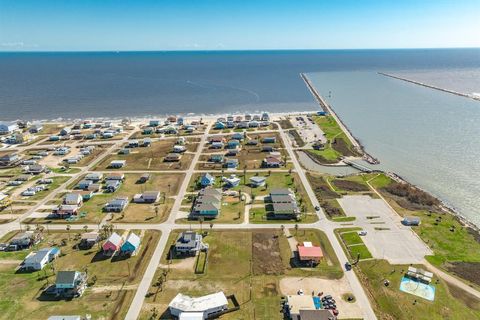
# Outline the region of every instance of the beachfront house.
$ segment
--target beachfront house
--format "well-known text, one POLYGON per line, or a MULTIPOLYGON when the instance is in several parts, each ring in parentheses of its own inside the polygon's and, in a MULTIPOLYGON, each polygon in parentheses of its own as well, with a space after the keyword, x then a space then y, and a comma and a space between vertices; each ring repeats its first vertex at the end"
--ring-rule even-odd
POLYGON ((205 173, 201 176, 200 180, 200 184, 203 188, 204 187, 210 186, 215 184, 215 177, 209 173, 205 173))
POLYGON ((55 247, 51 248, 47 248, 41 249, 37 252, 33 252, 26 257, 22 263, 21 268, 25 270, 36 270, 34 271, 42 270, 47 264, 51 262, 56 258, 57 258, 60 253, 60 249, 55 247))
POLYGON ((265 121, 268 122, 270 121, 270 117, 268 113, 263 113, 261 117, 261 121, 265 121))
POLYGON ((216 122, 214 125, 214 129, 221 130, 226 128, 226 124, 223 122, 216 122))
POLYGON ((215 318, 228 309, 228 302, 227 298, 223 292, 218 292, 208 295, 194 298, 189 296, 178 293, 169 305, 169 311, 171 315, 179 319, 197 319, 199 320, 215 318))
POLYGON ((266 181, 266 177, 256 176, 254 176, 249 179, 251 188, 252 187, 260 187, 264 186, 266 181))
POLYGON ((10 134, 16 130, 18 130, 19 129, 17 123, 15 122, 0 122, 0 133, 1 135, 10 134))
POLYGON ((126 160, 114 160, 110 162, 109 168, 115 169, 118 169, 124 167, 126 164, 126 160))
POLYGON ((123 243, 123 238, 115 232, 114 231, 104 243, 102 246, 103 253, 106 255, 112 255, 121 248, 121 246, 123 243))
POLYGON ((132 255, 137 252, 140 246, 141 241, 139 236, 132 232, 127 237, 125 241, 122 245, 120 250, 122 254, 128 255, 132 255))
POLYGON ((234 139, 241 141, 245 139, 245 135, 242 133, 237 133, 239 132, 235 133, 234 133, 231 138, 234 139))
POLYGON ((128 197, 119 197, 115 198, 106 204, 103 209, 107 212, 121 212, 125 209, 128 204, 129 200, 128 197))

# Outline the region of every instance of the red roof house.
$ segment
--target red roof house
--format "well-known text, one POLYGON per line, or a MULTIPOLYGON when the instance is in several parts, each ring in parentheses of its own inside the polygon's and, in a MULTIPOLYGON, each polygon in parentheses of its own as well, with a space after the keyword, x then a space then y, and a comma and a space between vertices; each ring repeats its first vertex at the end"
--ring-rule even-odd
POLYGON ((110 236, 103 245, 102 247, 104 252, 107 253, 112 253, 120 249, 123 242, 123 238, 115 232, 110 235, 110 236))
POLYGON ((323 252, 320 246, 313 246, 311 242, 304 242, 303 245, 297 245, 298 253, 298 254, 300 261, 309 262, 313 262, 318 263, 321 259, 323 256, 323 252))

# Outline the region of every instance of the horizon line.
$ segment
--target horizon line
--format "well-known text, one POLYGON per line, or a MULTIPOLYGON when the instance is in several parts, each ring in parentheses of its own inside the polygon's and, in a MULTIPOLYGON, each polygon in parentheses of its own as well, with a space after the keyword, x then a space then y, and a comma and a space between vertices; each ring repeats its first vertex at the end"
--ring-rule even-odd
POLYGON ((142 52, 149 53, 157 53, 194 52, 202 53, 215 52, 270 52, 274 51, 279 52, 312 51, 347 51, 392 50, 445 50, 468 49, 480 49, 480 46, 476 47, 416 47, 382 48, 344 48, 312 49, 287 49, 283 48, 267 49, 172 49, 163 50, 159 49, 145 50, 75 50, 0 50, 0 54, 3 53, 138 53, 142 52))

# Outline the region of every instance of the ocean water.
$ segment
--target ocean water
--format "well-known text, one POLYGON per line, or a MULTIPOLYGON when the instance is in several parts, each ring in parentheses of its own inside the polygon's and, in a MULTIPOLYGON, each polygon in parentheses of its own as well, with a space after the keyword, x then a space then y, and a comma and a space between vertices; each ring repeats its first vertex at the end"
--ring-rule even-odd
POLYGON ((470 69, 478 66, 480 49, 444 50, 354 50, 199 52, 53 53, 0 53, 0 119, 5 120, 24 118, 34 119, 141 116, 186 113, 202 113, 206 114, 263 110, 276 112, 307 110, 318 108, 299 76, 299 72, 369 70, 393 69, 397 70, 470 69))
POLYGON ((334 50, 310 51, 188 52, 70 53, 0 53, 0 120, 144 116, 186 113, 205 114, 256 111, 280 112, 314 110, 319 108, 299 76, 301 72, 308 73, 317 89, 326 96, 331 91, 330 101, 340 116, 365 146, 368 152, 380 159, 382 167, 395 172, 412 182, 440 197, 480 226, 480 148, 477 143, 480 136, 480 102, 451 95, 378 75, 377 72, 388 72, 462 92, 479 92, 480 49, 421 49, 415 50, 334 50))
POLYGON ((478 144, 480 135, 480 102, 431 89, 380 75, 373 71, 314 72, 308 75, 317 89, 328 101, 339 116, 365 147, 368 152, 379 159, 381 163, 378 167, 385 170, 394 172, 411 182, 441 198, 474 223, 480 226, 480 148, 478 144))

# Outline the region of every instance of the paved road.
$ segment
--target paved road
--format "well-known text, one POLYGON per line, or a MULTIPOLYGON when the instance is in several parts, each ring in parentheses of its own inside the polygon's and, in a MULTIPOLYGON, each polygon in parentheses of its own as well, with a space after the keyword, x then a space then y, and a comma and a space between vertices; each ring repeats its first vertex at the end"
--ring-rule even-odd
MULTIPOLYGON (((364 313, 364 319, 376 319, 376 316, 368 298, 359 280, 353 271, 346 271, 345 275, 349 282, 353 292, 364 313)), ((327 219, 322 209, 318 213, 320 224, 319 229, 325 232, 340 262, 341 266, 344 266, 348 259, 342 247, 334 233, 334 228, 338 228, 338 224, 333 223, 328 220, 327 219)), ((314 207, 320 205, 302 167, 300 165, 291 145, 286 142, 286 148, 294 164, 294 166, 308 195, 310 200, 314 207)), ((288 142, 285 132, 280 128, 280 133, 283 141, 288 142)))

